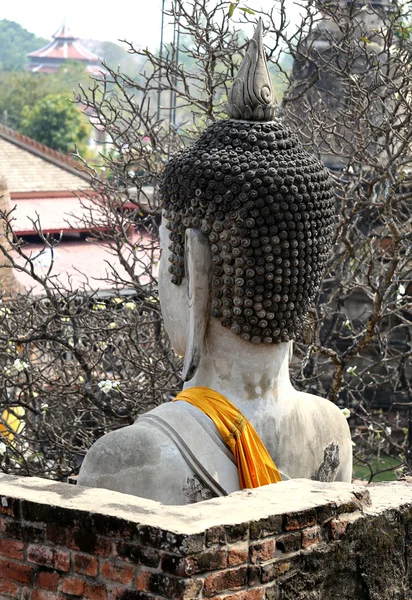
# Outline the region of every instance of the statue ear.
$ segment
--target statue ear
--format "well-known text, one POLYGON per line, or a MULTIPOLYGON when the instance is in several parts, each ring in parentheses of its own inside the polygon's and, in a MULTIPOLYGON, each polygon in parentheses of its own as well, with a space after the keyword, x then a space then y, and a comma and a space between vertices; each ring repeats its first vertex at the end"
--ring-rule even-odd
POLYGON ((186 230, 185 245, 185 276, 188 294, 189 312, 188 335, 182 377, 185 382, 193 377, 198 367, 203 350, 204 338, 210 315, 211 256, 210 245, 207 236, 199 230, 190 228, 186 230))
POLYGON ((293 340, 290 340, 289 343, 289 352, 288 356, 289 364, 290 364, 293 358, 293 351, 294 349, 293 340))

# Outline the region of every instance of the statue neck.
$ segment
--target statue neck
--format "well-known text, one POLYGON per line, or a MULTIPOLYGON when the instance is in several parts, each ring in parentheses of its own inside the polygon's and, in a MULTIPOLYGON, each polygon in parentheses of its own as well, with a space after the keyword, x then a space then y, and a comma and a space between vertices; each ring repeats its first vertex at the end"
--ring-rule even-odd
POLYGON ((264 344, 254 345, 233 334, 230 330, 223 328, 217 319, 211 318, 208 327, 202 354, 198 368, 193 378, 184 384, 184 388, 199 386, 209 387, 225 396, 243 412, 248 412, 248 407, 252 408, 263 403, 274 402, 279 405, 284 398, 289 398, 292 387, 289 376, 289 343, 269 345, 264 344))

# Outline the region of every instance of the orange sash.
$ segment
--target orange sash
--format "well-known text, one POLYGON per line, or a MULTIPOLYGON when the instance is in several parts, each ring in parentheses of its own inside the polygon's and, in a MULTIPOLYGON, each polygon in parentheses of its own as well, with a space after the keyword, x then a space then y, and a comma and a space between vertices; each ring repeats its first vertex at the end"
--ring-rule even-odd
POLYGON ((206 414, 213 421, 222 437, 233 453, 238 470, 241 489, 248 488, 254 488, 281 481, 281 476, 276 466, 259 436, 251 424, 235 406, 225 397, 212 389, 205 387, 193 387, 184 390, 178 394, 174 401, 179 400, 188 402, 206 414))

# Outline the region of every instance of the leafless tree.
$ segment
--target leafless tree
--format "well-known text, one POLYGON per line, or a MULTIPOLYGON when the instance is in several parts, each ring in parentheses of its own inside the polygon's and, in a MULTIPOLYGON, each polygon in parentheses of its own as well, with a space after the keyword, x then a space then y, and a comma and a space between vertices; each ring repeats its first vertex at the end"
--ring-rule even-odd
MULTIPOLYGON (((137 81, 107 67, 107 76, 78 91, 77 100, 92 113, 95 126, 106 131, 106 142, 95 165, 90 165, 92 190, 85 227, 94 233, 92 243, 104 244, 117 259, 108 276, 112 292, 103 296, 94 280, 80 292, 60 283, 51 270, 39 273, 21 241, 13 235, 12 213, 2 214, 8 244, 0 246, 11 267, 28 271, 42 293, 21 295, 4 305, 0 318, 1 408, 23 420, 25 426, 14 439, 3 437, 2 470, 63 478, 75 471, 88 446, 104 432, 131 423, 139 413, 169 398, 179 386, 180 360, 173 354, 163 331, 156 287, 160 209, 157 191, 160 173, 172 153, 190 143, 209 122, 224 117, 226 97, 246 44, 244 31, 261 16, 267 31, 265 41, 275 89, 284 92, 278 114, 296 131, 305 147, 318 154, 332 171, 335 180, 338 209, 334 246, 316 306, 310 311, 301 338, 296 341, 292 368, 296 386, 349 408, 357 458, 366 465, 372 479, 383 467, 373 459, 384 453, 399 459, 395 466, 412 467, 412 347, 411 222, 412 48, 409 36, 407 8, 390 3, 390 10, 374 2, 302 2, 300 24, 290 25, 287 1, 274 2, 269 11, 259 11, 251 3, 197 0, 174 0, 164 19, 176 24, 174 40, 155 52, 127 47, 146 62, 137 81), (25 408, 24 418, 16 407, 25 408)), ((44 236, 38 223, 38 234, 52 251, 58 242, 44 236)))

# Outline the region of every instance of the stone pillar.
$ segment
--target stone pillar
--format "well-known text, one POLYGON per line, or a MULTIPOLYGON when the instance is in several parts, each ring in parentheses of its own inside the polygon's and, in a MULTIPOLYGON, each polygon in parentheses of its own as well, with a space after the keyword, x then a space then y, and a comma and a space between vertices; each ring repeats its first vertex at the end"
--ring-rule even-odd
MULTIPOLYGON (((8 260, 0 250, 0 293, 3 299, 7 299, 19 292, 23 292, 23 288, 17 279, 14 270, 12 269, 8 260)), ((0 211, 5 212, 10 211, 10 195, 6 178, 0 174, 0 211)), ((5 237, 5 232, 4 221, 0 216, 0 245, 3 245, 5 248, 10 249, 10 245, 5 237)))

